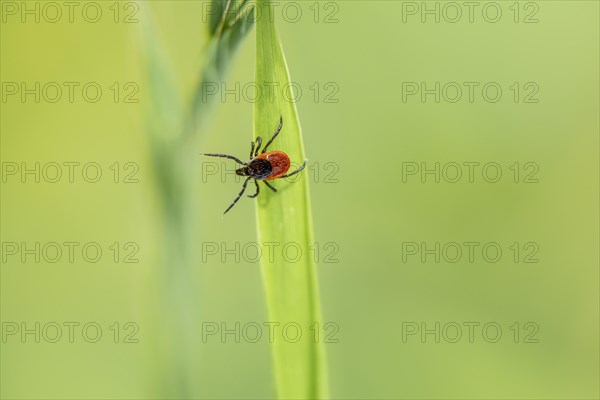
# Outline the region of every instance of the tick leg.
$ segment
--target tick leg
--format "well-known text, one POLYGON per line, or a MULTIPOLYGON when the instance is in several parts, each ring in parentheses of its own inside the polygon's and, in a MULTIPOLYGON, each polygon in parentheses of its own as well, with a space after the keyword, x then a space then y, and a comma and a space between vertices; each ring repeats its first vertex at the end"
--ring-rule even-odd
POLYGON ((306 165, 306 161, 304 161, 304 162, 299 168, 292 172, 288 174, 282 176, 279 178, 286 178, 294 175, 298 173, 304 169, 306 165))
POLYGON ((219 157, 231 159, 242 165, 246 165, 249 163, 244 162, 233 156, 225 154, 209 153, 200 153, 207 156, 215 157, 219 157))
POLYGON ((246 179, 243 184, 242 189, 235 199, 234 200, 230 205, 224 212, 223 214, 226 214, 237 202, 241 197, 246 189, 246 187, 251 177, 250 177, 246 179))
MULTIPOLYGON (((256 140, 256 145, 257 143, 256 149, 254 153, 254 157, 256 157, 257 156, 259 151, 262 144, 262 139, 259 135, 256 140)), ((251 153, 251 157, 249 158, 253 158, 251 153)))
POLYGON ((280 115, 280 121, 278 126, 275 132, 269 141, 268 141, 263 150, 262 153, 265 153, 270 144, 271 144, 278 135, 280 133, 282 126, 282 118, 280 115))
POLYGON ((251 144, 251 149, 249 159, 252 159, 253 157, 254 150, 255 146, 255 141, 252 141, 251 144))
POLYGON ((263 181, 267 187, 268 186, 273 192, 277 192, 277 189, 270 184, 269 185, 268 181, 264 180, 263 181))
POLYGON ((259 185, 257 180, 255 180, 256 191, 254 195, 249 195, 246 197, 253 198, 254 198, 258 196, 259 192, 259 185))

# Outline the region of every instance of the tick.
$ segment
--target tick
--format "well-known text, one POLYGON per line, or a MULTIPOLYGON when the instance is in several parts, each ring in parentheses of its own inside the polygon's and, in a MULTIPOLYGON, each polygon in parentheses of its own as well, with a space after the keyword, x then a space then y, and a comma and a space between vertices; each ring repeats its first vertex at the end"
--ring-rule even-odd
POLYGON ((283 124, 282 117, 280 117, 279 125, 271 138, 266 144, 260 155, 259 153, 262 143, 262 139, 259 135, 255 141, 251 142, 250 161, 244 162, 233 156, 225 154, 211 153, 203 153, 207 156, 229 158, 244 166, 236 170, 236 174, 247 177, 242 186, 242 189, 237 196, 225 211, 224 214, 228 212, 238 201, 245 191, 249 181, 253 179, 256 187, 256 192, 252 195, 248 195, 249 198, 254 198, 258 196, 260 190, 259 185, 259 181, 261 181, 274 192, 278 190, 267 181, 293 176, 301 171, 305 168, 306 161, 296 170, 288 174, 287 172, 290 167, 290 160, 287 154, 281 151, 266 151, 280 132, 283 124))

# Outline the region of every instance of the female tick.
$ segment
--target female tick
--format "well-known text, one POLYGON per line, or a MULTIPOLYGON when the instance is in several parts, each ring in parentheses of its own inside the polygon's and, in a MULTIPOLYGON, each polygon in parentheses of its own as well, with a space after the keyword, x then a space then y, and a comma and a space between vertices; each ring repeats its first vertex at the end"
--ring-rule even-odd
POLYGON ((305 169, 306 161, 296 170, 288 174, 287 173, 290 167, 290 160, 287 154, 281 151, 267 151, 268 148, 281 131, 282 125, 282 117, 275 132, 263 149, 261 155, 258 154, 262 144, 262 139, 259 135, 255 141, 251 142, 250 161, 244 162, 233 156, 225 154, 211 153, 203 153, 207 156, 229 158, 244 166, 236 170, 236 174, 247 177, 243 184, 242 189, 234 200, 225 211, 224 214, 228 212, 237 202, 241 197, 246 189, 248 182, 252 179, 254 179, 256 190, 255 194, 247 196, 253 198, 257 197, 259 193, 259 185, 258 180, 263 182, 274 192, 278 191, 268 181, 292 176, 305 169))

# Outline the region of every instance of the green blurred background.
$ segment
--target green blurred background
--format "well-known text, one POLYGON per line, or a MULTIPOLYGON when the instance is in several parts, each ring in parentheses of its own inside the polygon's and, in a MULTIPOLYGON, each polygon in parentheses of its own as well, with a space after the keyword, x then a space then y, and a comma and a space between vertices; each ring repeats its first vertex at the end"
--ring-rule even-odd
MULTIPOLYGON (((497 2, 503 14, 498 23, 487 22, 480 14, 487 2, 480 2, 470 23, 465 6, 459 22, 444 21, 455 13, 442 2, 351 1, 325 2, 294 2, 303 14, 296 23, 282 15, 283 2, 276 9, 278 27, 292 78, 304 91, 297 104, 309 161, 315 236, 322 250, 318 267, 324 321, 338 324, 337 343, 326 343, 331 398, 599 398, 598 151, 599 6, 596 1, 497 2), (474 182, 435 183, 430 174, 424 184, 418 175, 401 178, 407 163, 500 163, 503 174, 498 183, 488 183, 476 172, 474 182), (464 257, 455 263, 403 254, 403 243, 496 242, 503 248, 502 260, 491 264, 477 253, 472 264, 464 257), (403 98, 403 82, 426 82, 429 88, 449 82, 498 82, 504 93, 497 103, 486 102, 476 88, 474 101, 435 102, 433 95, 403 98), (454 344, 445 336, 406 336, 407 322, 433 329, 436 323, 462 325, 462 337, 454 344), (538 262, 514 262, 509 245, 535 242, 538 262), (538 165, 537 183, 513 182, 513 163, 538 165), (502 337, 494 344, 483 338, 480 327, 491 322, 502 327, 502 337), (327 242, 338 244, 337 263, 323 262, 327 242), (537 103, 524 103, 527 82, 535 82, 537 103), (425 5, 440 8, 441 22, 420 13, 425 5), (534 323, 536 343, 526 343, 527 322, 534 323), (327 182, 325 164, 335 163, 335 182, 327 182), (465 322, 480 323, 471 344, 465 322), (331 81, 339 90, 330 102, 324 101, 331 81), (516 81, 521 89, 517 103, 510 88, 516 81), (534 13, 538 23, 524 23, 525 16, 534 13), (520 323, 517 344, 511 327, 520 323), (316 102, 313 86, 321 88, 316 102)), ((230 96, 216 105, 213 117, 184 158, 197 177, 192 190, 198 201, 192 218, 195 261, 184 273, 185 288, 173 288, 164 254, 163 225, 144 120, 148 94, 140 48, 140 23, 121 23, 136 7, 118 2, 120 23, 114 23, 114 2, 99 2, 104 17, 97 23, 86 22, 76 10, 73 24, 65 16, 57 23, 20 21, 20 15, 8 15, 3 0, 1 32, 1 81, 18 83, 97 82, 104 92, 97 104, 84 101, 76 88, 72 104, 65 95, 55 103, 11 96, 2 99, 1 152, 4 173, 11 163, 99 163, 104 174, 98 183, 87 183, 77 172, 73 184, 65 176, 57 183, 3 175, 1 200, 3 256, 1 274, 1 396, 8 399, 61 398, 269 398, 274 396, 268 341, 202 340, 202 323, 246 324, 267 322, 259 263, 202 255, 202 243, 224 243, 228 248, 256 241, 254 204, 245 198, 223 219, 221 213, 240 189, 234 178, 202 180, 202 151, 231 153, 246 158, 252 130, 253 103, 230 96), (101 261, 90 264, 76 252, 74 261, 40 262, 7 253, 6 243, 98 242, 104 251, 101 261), (77 329, 71 344, 65 327, 58 343, 6 334, 12 323, 33 328, 35 323, 97 323, 104 330, 98 343, 88 343, 77 329), (137 243, 137 264, 113 260, 111 244, 137 243), (137 103, 123 103, 127 81, 138 85, 137 103), (139 166, 136 183, 123 183, 128 161, 139 166), (136 343, 124 343, 126 322, 137 324, 136 343), (114 81, 121 87, 119 102, 112 101, 114 81), (114 343, 114 322, 120 323, 118 343, 114 343), (119 163, 119 183, 114 183, 114 162, 119 163)), ((207 40, 202 1, 151 1, 150 7, 173 77, 187 102, 196 84, 207 40)), ((228 89, 254 81, 255 39, 252 31, 241 47, 228 76, 228 89)))

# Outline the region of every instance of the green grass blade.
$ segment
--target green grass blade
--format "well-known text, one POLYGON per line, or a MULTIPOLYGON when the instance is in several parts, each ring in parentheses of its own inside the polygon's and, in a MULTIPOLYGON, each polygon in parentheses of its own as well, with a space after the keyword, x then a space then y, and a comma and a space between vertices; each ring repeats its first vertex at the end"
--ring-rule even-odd
MULTIPOLYGON (((224 31, 233 26, 237 20, 250 15, 254 5, 247 0, 212 0, 209 9, 206 11, 209 13, 208 30, 211 37, 218 36, 224 31)), ((252 22, 248 18, 247 22, 252 22)))
MULTIPOLYGON (((315 399, 328 397, 324 351, 321 339, 315 342, 310 326, 319 323, 318 327, 322 330, 315 262, 309 249, 314 245, 311 211, 307 179, 302 172, 301 177, 294 182, 274 181, 279 191, 274 194, 264 186, 257 207, 258 235, 260 243, 274 242, 279 244, 273 258, 263 257, 262 267, 269 321, 280 323, 280 329, 287 323, 298 323, 302 329, 302 338, 296 343, 283 340, 280 334, 276 336, 272 345, 273 363, 276 390, 279 398, 290 399, 315 399), (289 258, 285 260, 280 249, 287 244, 299 245, 303 254, 297 262, 289 258)), ((281 150, 287 152, 292 161, 292 168, 304 160, 304 151, 300 126, 295 104, 283 98, 281 90, 274 90, 274 96, 261 96, 254 109, 254 134, 268 140, 277 126, 281 115, 283 119, 282 131, 269 150, 281 150)), ((267 0, 257 1, 257 7, 262 7, 262 17, 257 19, 257 57, 256 78, 258 87, 266 88, 276 82, 276 88, 286 87, 290 81, 288 69, 272 18, 268 18, 270 8, 267 0)))
POLYGON ((186 274, 187 268, 189 247, 186 242, 186 228, 182 225, 185 221, 187 192, 181 163, 175 162, 182 157, 177 158, 183 119, 185 109, 172 72, 156 31, 152 11, 148 2, 140 2, 140 9, 143 14, 140 26, 140 41, 143 65, 147 81, 145 83, 148 94, 144 112, 145 130, 147 134, 151 152, 150 157, 156 183, 157 197, 161 202, 160 227, 163 252, 157 266, 155 286, 157 297, 158 314, 167 316, 151 328, 160 332, 154 345, 158 362, 149 365, 150 371, 149 390, 158 392, 161 396, 183 398, 190 396, 191 384, 190 363, 185 357, 194 338, 185 331, 177 329, 184 334, 176 337, 163 327, 181 327, 189 318, 180 299, 184 296, 193 296, 194 290, 186 274))
POLYGON ((149 140, 151 161, 156 182, 156 194, 160 202, 161 259, 157 266, 156 286, 157 290, 157 308, 152 311, 164 316, 154 328, 158 333, 155 345, 158 362, 152 366, 152 383, 162 398, 197 398, 199 390, 195 381, 196 363, 189 355, 197 352, 199 344, 197 335, 200 330, 200 308, 197 302, 198 285, 189 273, 197 266, 194 241, 198 228, 193 223, 198 202, 193 189, 199 172, 190 168, 190 149, 194 147, 192 141, 198 138, 201 124, 209 118, 208 110, 213 97, 203 101, 204 82, 216 83, 224 80, 228 65, 233 61, 236 50, 253 25, 250 11, 247 18, 242 18, 237 14, 226 14, 231 18, 216 31, 212 31, 205 54, 206 62, 200 74, 200 80, 191 103, 184 102, 180 93, 154 23, 151 2, 140 2, 140 9, 143 15, 140 33, 140 46, 147 79, 145 86, 148 94, 145 112, 145 129, 149 140))
POLYGON ((254 25, 254 6, 246 0, 212 0, 211 17, 208 26, 210 38, 205 50, 205 61, 198 84, 191 100, 188 123, 184 136, 184 141, 193 136, 202 128, 211 111, 214 96, 208 96, 210 103, 206 99, 206 92, 215 85, 220 85, 225 79, 226 74, 241 43, 254 25))

